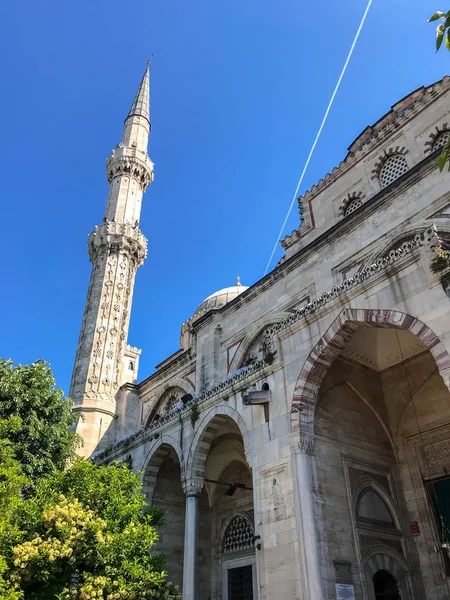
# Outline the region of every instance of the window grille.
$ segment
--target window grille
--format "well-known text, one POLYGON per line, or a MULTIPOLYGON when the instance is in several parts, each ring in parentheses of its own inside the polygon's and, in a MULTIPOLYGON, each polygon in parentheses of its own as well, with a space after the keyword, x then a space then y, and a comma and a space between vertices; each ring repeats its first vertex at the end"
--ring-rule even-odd
POLYGON ((444 131, 436 138, 433 144, 432 150, 434 151, 445 146, 448 141, 450 135, 450 131, 444 131))
POLYGON ((379 178, 381 185, 383 188, 389 185, 396 180, 402 175, 409 170, 407 161, 403 155, 398 154, 388 158, 383 165, 380 172, 379 178))
POLYGON ((355 198, 349 202, 345 209, 344 215, 345 217, 349 215, 356 210, 361 206, 362 206, 363 202, 362 198, 355 198))
POLYGON ((226 530, 223 541, 223 552, 226 553, 236 552, 253 547, 253 528, 248 520, 241 516, 235 516, 229 524, 226 530))

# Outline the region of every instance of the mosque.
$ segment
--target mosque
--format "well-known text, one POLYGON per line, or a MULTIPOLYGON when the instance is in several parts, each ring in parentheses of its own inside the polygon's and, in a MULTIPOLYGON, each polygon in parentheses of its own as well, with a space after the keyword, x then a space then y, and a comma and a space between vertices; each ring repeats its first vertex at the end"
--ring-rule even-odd
POLYGON ((141 474, 148 503, 165 507, 167 525, 161 529, 159 550, 168 554, 168 577, 182 588, 184 600, 442 600, 450 598, 450 194, 448 173, 437 168, 439 154, 450 135, 450 78, 416 89, 353 140, 343 161, 299 199, 300 226, 280 242, 285 254, 275 268, 249 288, 238 282, 207 297, 181 328, 180 349, 157 365, 156 372, 137 384, 140 350, 127 344, 135 275, 147 256, 147 241, 139 227, 143 194, 153 181, 154 166, 147 153, 150 130, 150 73, 146 70, 126 120, 122 139, 105 164, 110 187, 104 219, 89 236, 88 247, 92 269, 70 390, 76 412, 83 416, 76 427, 84 440, 83 454, 100 464, 125 461, 141 474))

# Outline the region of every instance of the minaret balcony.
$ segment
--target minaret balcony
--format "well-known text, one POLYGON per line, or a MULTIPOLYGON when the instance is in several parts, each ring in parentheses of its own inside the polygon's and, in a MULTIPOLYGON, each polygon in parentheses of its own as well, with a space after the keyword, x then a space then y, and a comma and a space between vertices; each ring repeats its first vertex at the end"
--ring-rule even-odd
POLYGON ((125 146, 120 144, 113 150, 106 162, 107 179, 110 183, 116 177, 125 175, 136 178, 141 183, 144 192, 153 180, 154 176, 154 165, 146 153, 137 148, 125 146))
POLYGON ((120 253, 125 253, 135 260, 137 268, 142 265, 147 255, 147 240, 138 227, 127 223, 118 223, 107 221, 101 225, 96 227, 89 236, 88 241, 88 247, 91 263, 100 255, 116 251, 120 253))

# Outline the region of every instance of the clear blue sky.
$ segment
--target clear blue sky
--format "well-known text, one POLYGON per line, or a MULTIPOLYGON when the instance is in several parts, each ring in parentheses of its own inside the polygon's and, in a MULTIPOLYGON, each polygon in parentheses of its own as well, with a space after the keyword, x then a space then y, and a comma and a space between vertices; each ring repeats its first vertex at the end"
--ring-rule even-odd
MULTIPOLYGON (((103 162, 120 139, 125 118, 149 56, 154 53, 151 88, 152 131, 148 153, 155 163, 155 181, 144 196, 141 228, 149 240, 148 258, 137 274, 129 342, 143 349, 139 376, 144 379, 156 364, 178 348, 180 326, 208 294, 234 283, 237 273, 248 286, 261 278, 305 160, 362 15, 367 0, 319 3, 315 0, 201 0, 186 2, 178 0, 90 1, 20 0, 2 5, 1 67, 2 165, 2 230, 3 268, 0 301, 0 355, 25 364, 41 357, 51 361, 59 387, 68 390, 90 271, 86 243, 88 233, 102 220, 108 189, 103 162)), ((434 53, 434 27, 425 21, 436 10, 448 10, 445 0, 375 0, 305 180, 302 192, 345 157, 347 147, 364 127, 378 119, 390 106, 413 89, 438 79, 449 71, 450 53, 434 53)), ((298 213, 294 209, 286 233, 298 226, 298 213)))

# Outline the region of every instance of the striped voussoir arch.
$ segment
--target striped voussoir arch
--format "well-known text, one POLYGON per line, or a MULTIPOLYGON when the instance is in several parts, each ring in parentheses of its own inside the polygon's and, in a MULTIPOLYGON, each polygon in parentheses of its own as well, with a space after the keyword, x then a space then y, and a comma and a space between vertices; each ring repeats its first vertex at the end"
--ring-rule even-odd
POLYGON ((391 310, 359 309, 344 309, 310 353, 299 375, 294 391, 291 407, 291 431, 300 433, 301 438, 314 436, 314 427, 315 409, 322 381, 333 362, 342 350, 345 344, 359 327, 395 327, 407 330, 416 335, 427 347, 433 356, 439 371, 446 384, 449 376, 450 364, 450 356, 438 336, 426 325, 418 319, 402 312, 391 310))
POLYGON ((215 438, 217 438, 221 429, 230 419, 236 424, 239 429, 243 439, 245 457, 251 469, 251 455, 249 435, 247 428, 240 414, 233 408, 226 406, 220 406, 214 408, 205 415, 192 441, 186 465, 186 480, 190 479, 203 480, 206 461, 210 447, 215 438))
POLYGON ((406 571, 405 566, 403 566, 395 556, 382 553, 377 553, 368 560, 365 565, 365 569, 366 576, 372 580, 376 573, 381 570, 389 572, 399 583, 403 578, 406 571))
POLYGON ((181 449, 175 439, 170 436, 162 435, 150 449, 143 467, 143 491, 147 499, 148 503, 151 503, 159 472, 162 464, 166 457, 171 453, 176 455, 180 464, 181 475, 183 476, 184 468, 184 463, 181 449))

